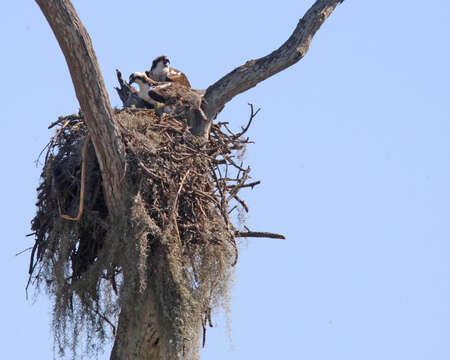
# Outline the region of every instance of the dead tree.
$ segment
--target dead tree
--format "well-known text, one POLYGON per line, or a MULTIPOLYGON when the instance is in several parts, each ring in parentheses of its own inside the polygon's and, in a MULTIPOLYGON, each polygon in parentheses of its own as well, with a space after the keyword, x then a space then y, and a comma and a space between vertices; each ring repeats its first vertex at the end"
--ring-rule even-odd
MULTIPOLYGON (((107 224, 119 223, 128 213, 130 206, 126 195, 129 191, 126 179, 125 140, 111 105, 90 39, 70 0, 36 0, 47 20, 61 48, 67 62, 88 133, 86 143, 91 139, 98 163, 107 215, 107 224)), ((179 329, 183 327, 184 318, 177 318, 174 323, 162 325, 164 317, 158 313, 164 310, 158 305, 161 301, 160 294, 147 287, 138 298, 128 298, 128 302, 120 304, 121 311, 117 327, 113 324, 115 340, 111 358, 115 360, 136 359, 154 360, 159 359, 181 359, 192 360, 198 358, 198 352, 193 350, 208 317, 207 313, 192 324, 188 334, 179 329), (162 331, 171 333, 165 337, 160 337, 162 331)), ((196 132, 201 135, 208 134, 215 119, 228 101, 262 81, 296 63, 305 56, 315 33, 342 0, 317 0, 301 19, 290 37, 282 46, 265 57, 248 61, 214 83, 203 92, 199 92, 201 110, 207 119, 196 132)), ((176 246, 168 242, 154 246, 153 260, 158 262, 164 274, 164 283, 155 284, 154 289, 160 289, 164 286, 172 289, 177 308, 189 309, 192 305, 183 294, 183 285, 180 281, 179 270, 167 258, 176 257, 176 246)), ((180 192, 189 173, 185 172, 179 179, 179 186, 171 203, 175 209, 180 192)), ((245 169, 241 169, 239 186, 252 186, 256 183, 244 184, 248 174, 245 169)), ((234 236, 269 236, 272 234, 245 232, 235 232, 234 236)), ((224 185, 229 191, 236 198, 238 193, 229 185, 224 185)), ((148 171, 149 176, 156 176, 152 170, 144 167, 140 170, 148 171)), ((126 282, 130 274, 124 270, 122 281, 126 282)), ((152 281, 162 281, 157 273, 152 281)), ((237 140, 232 135, 227 139, 237 140)), ((204 197, 209 196, 205 190, 204 197)), ((186 158, 192 155, 186 153, 186 158)), ((88 149, 87 143, 83 148, 88 149)))

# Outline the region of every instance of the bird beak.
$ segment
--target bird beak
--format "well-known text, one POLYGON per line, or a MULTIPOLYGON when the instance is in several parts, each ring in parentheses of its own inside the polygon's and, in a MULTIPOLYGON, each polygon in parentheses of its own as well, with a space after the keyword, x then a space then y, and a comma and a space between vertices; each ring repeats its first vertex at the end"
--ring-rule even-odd
POLYGON ((164 63, 165 66, 169 66, 170 62, 169 60, 165 60, 164 63))
POLYGON ((131 76, 130 74, 129 80, 129 84, 131 84, 135 82, 135 78, 133 74, 131 76))

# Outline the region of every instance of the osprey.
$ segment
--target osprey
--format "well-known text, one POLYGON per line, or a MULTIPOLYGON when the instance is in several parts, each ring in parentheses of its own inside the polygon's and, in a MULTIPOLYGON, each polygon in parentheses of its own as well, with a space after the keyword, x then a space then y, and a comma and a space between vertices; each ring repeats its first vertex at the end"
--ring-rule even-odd
POLYGON ((129 84, 136 83, 139 87, 138 96, 142 99, 148 103, 154 108, 158 108, 158 103, 164 103, 164 99, 153 91, 169 86, 170 84, 165 83, 162 84, 149 78, 145 73, 139 72, 135 72, 130 75, 129 84))
POLYGON ((130 75, 129 84, 136 83, 139 87, 138 96, 153 107, 158 112, 168 114, 178 120, 185 122, 190 127, 193 134, 198 135, 203 134, 206 138, 209 132, 210 124, 201 106, 202 104, 203 91, 201 91, 189 88, 176 82, 166 82, 162 83, 151 79, 145 74, 140 72, 135 72, 130 75))
POLYGON ((169 66, 170 61, 167 56, 159 56, 153 60, 152 64, 151 69, 144 73, 151 79, 162 82, 174 82, 179 84, 190 88, 191 86, 189 81, 184 73, 176 69, 169 66))

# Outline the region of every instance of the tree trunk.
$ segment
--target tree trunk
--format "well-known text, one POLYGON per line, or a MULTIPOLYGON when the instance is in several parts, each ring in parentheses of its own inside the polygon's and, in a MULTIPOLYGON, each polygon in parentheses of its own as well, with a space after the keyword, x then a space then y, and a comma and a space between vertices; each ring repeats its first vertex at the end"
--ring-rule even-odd
POLYGON ((199 341, 202 328, 201 315, 182 274, 180 260, 182 256, 179 243, 176 237, 167 237, 164 243, 155 244, 148 260, 155 271, 150 274, 145 291, 141 293, 132 301, 128 301, 122 306, 116 338, 110 360, 199 360, 199 341), (191 319, 198 319, 194 323, 191 319))
POLYGON ((102 174, 105 195, 109 213, 112 217, 118 216, 123 205, 124 170, 125 166, 123 151, 123 145, 119 137, 119 132, 115 124, 109 98, 90 38, 75 10, 69 0, 36 0, 51 27, 65 57, 71 75, 75 90, 81 109, 84 114, 95 149, 102 174))

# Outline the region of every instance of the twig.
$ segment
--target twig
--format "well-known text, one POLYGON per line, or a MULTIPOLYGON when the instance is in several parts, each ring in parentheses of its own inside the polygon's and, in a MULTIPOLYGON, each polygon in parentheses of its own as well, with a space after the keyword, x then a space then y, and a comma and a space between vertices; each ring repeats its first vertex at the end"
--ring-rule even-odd
POLYGON ((114 324, 109 320, 107 316, 101 313, 100 312, 98 309, 93 309, 93 311, 109 325, 110 325, 112 332, 113 336, 117 335, 116 334, 116 328, 114 324))
POLYGON ((231 136, 235 137, 236 135, 227 125, 228 123, 225 124, 225 122, 223 125, 228 132, 229 132, 231 136))
POLYGON ((238 138, 245 134, 249 128, 253 120, 259 112, 261 109, 262 108, 258 108, 255 113, 254 110, 253 104, 249 103, 247 104, 250 106, 251 112, 249 121, 246 127, 241 129, 243 130, 242 131, 234 136, 236 138, 238 138))
POLYGON ((34 271, 35 266, 38 260, 37 259, 35 264, 34 261, 34 256, 37 249, 39 245, 39 241, 36 241, 32 249, 32 251, 30 257, 29 272, 30 278, 28 282, 27 287, 28 289, 28 285, 31 279, 31 276, 34 271))
MULTIPOLYGON (((254 188, 254 186, 258 185, 262 182, 260 181, 256 181, 251 183, 241 185, 228 185, 227 187, 231 189, 237 187, 237 186, 240 188, 238 189, 249 187, 254 188)), ((233 179, 231 180, 235 181, 237 180, 233 179)))
POLYGON ((59 208, 60 214, 59 212, 60 217, 66 220, 73 221, 78 221, 80 220, 83 213, 84 205, 85 188, 86 158, 86 154, 90 138, 90 134, 88 134, 85 140, 85 142, 82 149, 82 160, 81 179, 80 200, 78 213, 76 217, 71 217, 67 215, 61 213, 60 209, 59 208))
POLYGON ((244 237, 263 238, 282 239, 286 239, 284 235, 274 233, 266 232, 254 232, 250 231, 244 232, 236 231, 234 235, 236 237, 244 237))
POLYGON ((57 125, 65 120, 71 121, 74 120, 78 120, 82 118, 82 115, 80 114, 74 114, 70 115, 62 117, 58 117, 58 120, 57 120, 49 125, 48 128, 49 129, 50 129, 57 125))
POLYGON ((69 115, 71 116, 64 117, 60 117, 57 121, 53 123, 48 127, 49 129, 54 126, 58 124, 64 120, 66 120, 66 121, 62 127, 58 131, 51 139, 47 145, 40 152, 36 161, 36 165, 37 167, 40 158, 44 151, 48 148, 48 150, 46 154, 44 164, 47 164, 47 160, 52 147, 55 141, 59 136, 62 132, 73 119, 72 118, 67 120, 66 119, 70 117, 74 117, 76 115, 69 115))
POLYGON ((245 202, 236 195, 235 194, 234 198, 237 202, 238 201, 247 213, 249 212, 249 209, 245 202))
POLYGON ((138 156, 136 156, 136 158, 138 161, 138 163, 143 170, 149 175, 153 178, 161 180, 161 177, 156 174, 146 167, 144 163, 140 160, 138 156))
POLYGON ((241 171, 245 171, 245 169, 238 165, 232 160, 230 156, 228 156, 224 155, 224 158, 232 165, 241 171))
POLYGON ((229 196, 227 200, 228 201, 235 197, 239 191, 240 189, 244 184, 247 179, 248 175, 248 174, 250 171, 250 167, 249 167, 244 171, 243 175, 239 181, 235 186, 233 186, 229 196))
POLYGON ((228 214, 230 214, 238 207, 236 204, 234 207, 233 205, 233 209, 232 207, 228 212, 228 214))
POLYGON ((15 254, 15 256, 18 256, 28 251, 33 249, 33 247, 28 247, 30 248, 27 248, 15 254))
POLYGON ((178 226, 177 221, 176 213, 176 209, 178 198, 181 192, 184 182, 189 174, 190 170, 188 170, 182 179, 179 186, 177 193, 173 202, 172 208, 170 213, 170 217, 172 218, 174 224, 178 239, 179 239, 180 243, 182 242, 181 237, 178 226))
POLYGON ((171 212, 172 216, 174 215, 178 199, 178 198, 180 194, 184 183, 190 171, 189 169, 184 176, 181 181, 176 195, 172 206, 171 212))
POLYGON ((219 160, 213 160, 213 163, 219 165, 225 164, 228 162, 224 159, 219 159, 221 160, 217 159, 219 160))
POLYGON ((203 317, 202 318, 203 335, 202 346, 204 349, 206 342, 206 327, 207 323, 211 329, 213 326, 211 318, 211 308, 208 308, 205 312, 203 317))
POLYGON ((232 264, 231 265, 233 268, 237 263, 239 255, 239 252, 236 244, 235 237, 235 236, 230 239, 227 239, 231 244, 233 247, 235 251, 235 258, 232 264))
POLYGON ((203 331, 202 338, 202 348, 204 348, 206 343, 206 328, 207 316, 207 312, 205 312, 204 317, 203 319, 202 317, 202 327, 203 331))
POLYGON ((218 206, 220 206, 220 202, 215 198, 209 194, 206 193, 202 191, 195 189, 194 188, 193 192, 204 197, 208 199, 212 202, 218 206))
POLYGON ((51 143, 53 143, 59 136, 71 121, 70 119, 68 120, 67 120, 54 136, 52 138, 51 143))
POLYGON ((214 327, 212 322, 211 315, 211 308, 209 308, 208 311, 208 321, 209 327, 213 328, 214 327))
POLYGON ((197 197, 195 198, 197 205, 198 205, 201 212, 204 216, 206 218, 208 218, 201 204, 201 203, 197 197))

